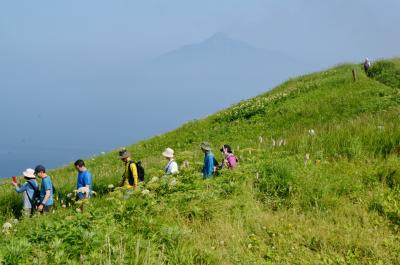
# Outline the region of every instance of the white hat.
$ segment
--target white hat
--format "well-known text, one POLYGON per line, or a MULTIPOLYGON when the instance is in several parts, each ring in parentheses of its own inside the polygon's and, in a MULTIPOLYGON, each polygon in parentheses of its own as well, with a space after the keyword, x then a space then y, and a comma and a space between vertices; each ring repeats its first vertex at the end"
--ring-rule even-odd
POLYGON ((162 154, 163 156, 169 158, 173 158, 174 154, 174 150, 170 148, 166 148, 162 154))
POLYGON ((34 174, 35 171, 33 169, 29 168, 27 169, 22 173, 24 177, 25 177, 29 178, 34 179, 36 178, 34 174))

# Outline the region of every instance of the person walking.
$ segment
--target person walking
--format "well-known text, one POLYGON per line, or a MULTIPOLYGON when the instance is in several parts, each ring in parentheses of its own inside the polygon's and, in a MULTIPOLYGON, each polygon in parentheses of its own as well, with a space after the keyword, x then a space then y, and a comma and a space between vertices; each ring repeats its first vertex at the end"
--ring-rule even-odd
POLYGON ((211 147, 209 143, 207 142, 202 142, 200 146, 202 151, 203 151, 205 156, 204 156, 203 175, 204 178, 208 178, 212 177, 213 173, 214 173, 216 164, 215 162, 215 158, 212 152, 211 151, 211 147))
POLYGON ((77 195, 78 199, 81 199, 90 198, 90 197, 92 190, 92 177, 91 173, 87 169, 83 160, 79 159, 74 164, 75 167, 78 172, 77 181, 77 188, 78 192, 77 195))
POLYGON ((367 58, 366 58, 363 65, 364 67, 365 73, 367 73, 371 65, 371 63, 369 59, 367 58))
POLYGON ((233 153, 231 146, 227 144, 224 144, 220 150, 224 156, 224 158, 221 165, 221 170, 225 165, 228 169, 232 169, 236 167, 238 160, 236 156, 233 153))
POLYGON ((35 199, 35 195, 39 189, 39 187, 34 174, 34 170, 30 168, 29 168, 22 172, 22 173, 26 182, 20 186, 17 182, 12 182, 12 185, 14 185, 17 193, 23 193, 23 216, 28 217, 32 215, 35 208, 34 202, 36 198, 35 199))
POLYGON ((166 175, 170 175, 178 173, 178 165, 176 161, 174 159, 174 150, 170 148, 166 148, 162 154, 168 161, 168 162, 164 169, 166 175))
POLYGON ((38 211, 42 213, 47 213, 51 212, 54 202, 53 196, 54 190, 52 182, 51 177, 46 174, 46 170, 44 166, 42 165, 37 165, 34 172, 36 176, 38 176, 41 180, 40 197, 39 199, 40 203, 38 207, 38 211))
POLYGON ((119 184, 120 187, 125 187, 125 188, 137 190, 138 188, 138 182, 139 182, 137 166, 131 158, 131 156, 130 152, 125 149, 124 149, 119 152, 119 158, 123 163, 124 161, 124 173, 122 177, 122 179, 119 184))

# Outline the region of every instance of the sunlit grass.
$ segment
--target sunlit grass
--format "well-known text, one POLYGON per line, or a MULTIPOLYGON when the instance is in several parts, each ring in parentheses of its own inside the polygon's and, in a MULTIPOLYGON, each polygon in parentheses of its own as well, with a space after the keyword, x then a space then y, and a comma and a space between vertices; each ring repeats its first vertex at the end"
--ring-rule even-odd
MULTIPOLYGON (((202 120, 189 122, 173 131, 128 147, 134 158, 142 160, 146 170, 146 186, 129 197, 120 189, 110 193, 109 184, 116 186, 123 172, 123 167, 117 157, 117 151, 87 159, 87 164, 94 177, 94 188, 98 193, 85 208, 71 203, 70 207, 62 208, 59 200, 67 201, 67 194, 75 189, 76 173, 73 165, 50 172, 58 191, 59 199, 55 213, 48 216, 22 220, 12 228, 9 234, 0 236, 0 263, 13 264, 238 264, 400 264, 399 250, 400 200, 400 112, 399 89, 390 73, 370 78, 363 73, 360 65, 342 65, 329 70, 289 80, 274 90, 202 120), (223 159, 218 150, 222 144, 230 143, 239 159, 239 167, 234 171, 224 171, 213 179, 203 180, 200 173, 203 155, 199 149, 199 143, 206 140, 211 143, 218 160, 223 159), (160 153, 168 146, 174 148, 180 165, 185 165, 178 176, 162 178, 165 162, 160 153), (358 80, 353 82, 351 71, 355 67, 358 72, 358 80)), ((0 224, 14 219, 20 210, 20 198, 10 186, 0 186, 0 224)), ((393 64, 398 65, 398 60, 392 60, 393 64)))

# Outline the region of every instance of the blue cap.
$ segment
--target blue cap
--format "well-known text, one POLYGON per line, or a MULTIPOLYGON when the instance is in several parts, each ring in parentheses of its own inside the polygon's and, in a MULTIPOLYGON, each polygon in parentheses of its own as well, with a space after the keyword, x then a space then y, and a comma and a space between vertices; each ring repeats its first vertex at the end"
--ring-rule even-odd
POLYGON ((43 165, 39 165, 35 167, 35 174, 36 174, 40 172, 46 172, 45 167, 43 165))

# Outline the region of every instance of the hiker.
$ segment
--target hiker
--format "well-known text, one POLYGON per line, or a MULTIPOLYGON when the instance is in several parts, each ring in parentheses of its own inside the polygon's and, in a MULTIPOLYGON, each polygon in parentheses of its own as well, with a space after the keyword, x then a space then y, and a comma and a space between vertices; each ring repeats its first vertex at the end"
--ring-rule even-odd
POLYGON ((138 184, 139 180, 137 167, 136 165, 131 158, 131 154, 125 149, 124 149, 119 152, 119 159, 124 162, 125 166, 124 173, 122 177, 122 179, 118 186, 122 187, 129 188, 129 189, 134 188, 134 190, 138 190, 138 184))
POLYGON ((211 151, 211 147, 209 143, 207 142, 202 142, 200 146, 205 155, 204 159, 203 172, 203 176, 204 178, 208 178, 212 176, 215 170, 216 162, 215 158, 212 152, 211 151))
POLYGON ((224 144, 220 150, 224 156, 224 158, 221 164, 220 169, 222 169, 225 165, 228 169, 232 169, 236 167, 238 160, 236 156, 233 153, 231 146, 227 144, 224 144))
POLYGON ((39 189, 39 187, 34 174, 34 170, 30 168, 29 168, 22 172, 22 173, 26 182, 22 185, 21 186, 16 182, 12 181, 12 185, 14 185, 17 193, 22 193, 23 191, 23 216, 28 217, 32 215, 35 208, 35 204, 34 203, 36 194, 39 189))
POLYGON ((77 195, 78 199, 82 199, 89 198, 92 190, 92 176, 90 172, 87 169, 83 160, 79 159, 74 164, 75 167, 78 172, 77 181, 77 188, 78 192, 77 195), (85 190, 85 192, 82 191, 85 190))
POLYGON ((54 190, 53 185, 51 179, 51 177, 46 174, 46 170, 44 166, 42 165, 38 165, 35 169, 34 174, 39 177, 42 181, 41 180, 40 196, 39 201, 40 203, 37 209, 39 212, 43 213, 47 213, 51 212, 54 203, 53 196, 54 190))
POLYGON ((178 165, 176 161, 174 159, 174 150, 170 148, 166 148, 162 154, 168 161, 168 162, 165 168, 164 169, 166 175, 170 175, 178 173, 178 165))
POLYGON ((369 68, 370 68, 371 64, 370 60, 367 58, 366 58, 363 65, 364 67, 365 72, 367 73, 369 68))

